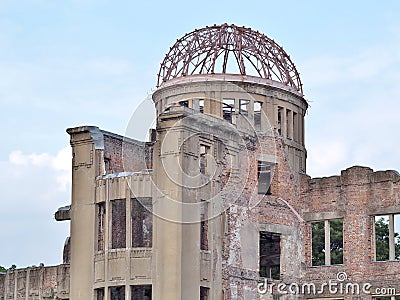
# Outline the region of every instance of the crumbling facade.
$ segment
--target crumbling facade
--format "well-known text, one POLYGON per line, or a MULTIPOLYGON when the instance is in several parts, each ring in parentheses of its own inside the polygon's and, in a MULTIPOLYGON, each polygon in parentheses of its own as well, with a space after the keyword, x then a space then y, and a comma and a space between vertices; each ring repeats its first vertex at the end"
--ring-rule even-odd
POLYGON ((71 205, 56 212, 56 220, 71 222, 71 236, 64 248, 64 264, 57 267, 11 271, 0 277, 0 299, 89 299, 102 300, 197 299, 204 300, 321 298, 336 299, 366 299, 392 297, 400 293, 400 246, 398 242, 400 231, 400 175, 394 171, 375 172, 367 167, 353 167, 342 171, 340 176, 313 179, 306 175, 306 153, 304 137, 304 118, 308 107, 298 72, 286 52, 271 39, 248 28, 224 24, 194 31, 177 40, 161 64, 157 89, 153 95, 157 121, 148 142, 141 142, 90 126, 71 128, 67 130, 71 138, 73 179, 71 205), (31 285, 33 272, 52 273, 31 285))
POLYGON ((65 264, 51 267, 31 267, 23 269, 13 270, 9 270, 6 274, 0 275, 0 299, 4 300, 9 299, 29 299, 33 300, 50 299, 69 299, 69 265, 65 264))

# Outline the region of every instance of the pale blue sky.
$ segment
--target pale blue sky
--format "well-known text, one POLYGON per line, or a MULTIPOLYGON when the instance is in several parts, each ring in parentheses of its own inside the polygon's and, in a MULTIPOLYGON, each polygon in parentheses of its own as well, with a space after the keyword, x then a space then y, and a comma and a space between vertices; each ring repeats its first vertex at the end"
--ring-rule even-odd
POLYGON ((68 233, 68 223, 56 223, 52 217, 57 207, 70 203, 68 136, 65 132, 66 128, 85 124, 96 125, 104 129, 123 134, 127 124, 136 107, 156 85, 158 68, 165 54, 176 39, 196 28, 224 22, 253 28, 276 40, 291 56, 301 75, 305 94, 311 105, 306 121, 307 128, 306 141, 308 152, 308 173, 313 176, 325 176, 339 174, 340 170, 356 164, 370 166, 375 169, 400 169, 399 144, 397 131, 400 126, 398 115, 400 96, 398 85, 400 78, 400 1, 172 1, 44 0, 0 0, 0 109, 2 142, 0 149, 1 178, 0 227, 0 265, 8 266, 14 263, 19 266, 60 263, 63 243, 68 233))

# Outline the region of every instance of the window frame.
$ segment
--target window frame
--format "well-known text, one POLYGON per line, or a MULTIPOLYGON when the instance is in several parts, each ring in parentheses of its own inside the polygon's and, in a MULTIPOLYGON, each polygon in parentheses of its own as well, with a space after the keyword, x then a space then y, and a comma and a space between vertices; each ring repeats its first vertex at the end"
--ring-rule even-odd
POLYGON ((375 262, 398 261, 400 261, 400 249, 397 249, 397 255, 396 252, 396 240, 400 240, 400 232, 395 231, 396 216, 400 217, 400 213, 388 213, 382 214, 373 215, 373 239, 374 245, 373 250, 374 248, 373 258, 375 262), (377 218, 382 218, 384 217, 388 217, 388 255, 388 259, 377 260, 377 241, 376 228, 377 218))
POLYGON ((257 163, 257 184, 258 194, 261 195, 272 195, 271 187, 272 183, 272 176, 273 164, 267 161, 258 160, 257 163))
POLYGON ((273 279, 275 280, 279 280, 281 276, 281 265, 282 243, 282 235, 281 233, 262 230, 259 233, 259 257, 258 255, 259 261, 259 276, 263 278, 273 279), (273 256, 279 256, 279 264, 273 264, 263 265, 263 252, 265 251, 264 247, 273 246, 271 247, 277 246, 272 243, 279 243, 279 250, 268 255, 272 256, 271 261, 273 258, 273 256), (271 239, 268 245, 266 243, 263 247, 263 240, 267 239, 271 239), (278 267, 278 271, 276 274, 276 267, 278 267), (273 268, 275 268, 275 272, 273 275, 273 268), (278 242, 273 240, 278 238, 278 242))
POLYGON ((344 263, 344 218, 334 218, 332 219, 316 220, 311 222, 311 261, 311 266, 316 267, 324 266, 328 266, 343 265, 344 263), (314 248, 313 241, 314 237, 313 230, 313 224, 323 223, 324 243, 324 247, 322 251, 324 252, 324 264, 314 264, 314 248), (341 227, 342 227, 341 233, 342 239, 341 243, 342 247, 341 252, 341 263, 332 263, 332 251, 333 253, 332 246, 332 228, 331 223, 335 221, 341 221, 342 223, 341 227), (326 234, 329 233, 329 235, 326 234))

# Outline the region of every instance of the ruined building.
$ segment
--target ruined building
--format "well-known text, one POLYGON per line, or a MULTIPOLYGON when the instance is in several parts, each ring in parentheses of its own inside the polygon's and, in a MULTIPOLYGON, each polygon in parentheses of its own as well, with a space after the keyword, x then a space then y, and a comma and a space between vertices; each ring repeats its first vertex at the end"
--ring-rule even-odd
POLYGON ((73 153, 72 164, 73 173, 71 206, 57 210, 56 219, 70 221, 70 236, 65 245, 63 265, 53 267, 16 270, 0 276, 0 299, 145 300, 296 299, 300 298, 369 299, 400 293, 400 248, 398 242, 400 175, 394 171, 375 171, 365 167, 353 167, 342 171, 340 175, 323 178, 311 178, 306 175, 306 150, 304 140, 304 118, 308 107, 299 74, 289 56, 280 46, 263 34, 245 27, 223 24, 196 30, 177 40, 163 60, 158 76, 158 84, 153 96, 156 113, 156 128, 151 130, 147 142, 138 141, 90 126, 84 126, 68 129, 73 153))

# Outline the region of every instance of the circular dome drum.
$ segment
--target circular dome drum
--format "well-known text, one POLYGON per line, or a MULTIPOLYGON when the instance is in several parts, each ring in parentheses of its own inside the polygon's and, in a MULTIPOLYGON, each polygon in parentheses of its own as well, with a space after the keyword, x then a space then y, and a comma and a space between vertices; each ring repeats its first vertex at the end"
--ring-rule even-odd
POLYGON ((279 82, 294 89, 298 92, 302 94, 302 85, 299 74, 289 56, 283 49, 271 39, 260 33, 249 28, 233 25, 223 24, 211 26, 196 30, 187 34, 181 38, 172 46, 161 64, 158 76, 158 87, 167 81, 179 77, 201 74, 238 74, 258 77, 279 82))

